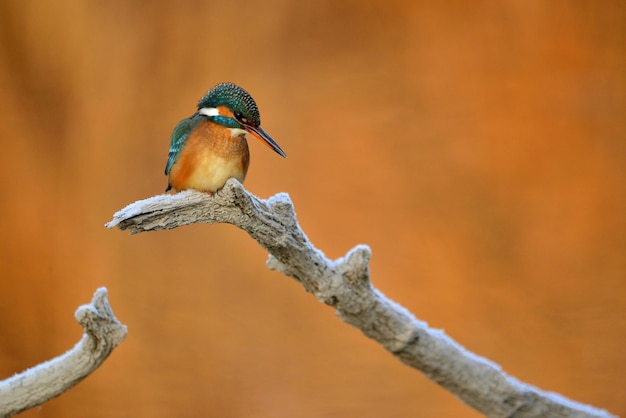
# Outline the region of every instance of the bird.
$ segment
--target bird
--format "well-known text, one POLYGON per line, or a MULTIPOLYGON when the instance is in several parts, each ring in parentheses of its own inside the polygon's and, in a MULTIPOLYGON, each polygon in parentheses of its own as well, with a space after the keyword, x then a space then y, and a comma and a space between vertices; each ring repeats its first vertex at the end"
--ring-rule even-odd
POLYGON ((190 189, 211 194, 222 188, 229 178, 234 178, 243 184, 248 170, 250 159, 246 134, 251 134, 284 158, 288 157, 280 146, 260 126, 260 116, 256 102, 246 90, 233 83, 225 82, 217 85, 208 91, 198 102, 196 112, 191 116, 179 122, 171 134, 169 152, 165 170, 168 181, 166 192, 172 189, 177 192, 190 189))

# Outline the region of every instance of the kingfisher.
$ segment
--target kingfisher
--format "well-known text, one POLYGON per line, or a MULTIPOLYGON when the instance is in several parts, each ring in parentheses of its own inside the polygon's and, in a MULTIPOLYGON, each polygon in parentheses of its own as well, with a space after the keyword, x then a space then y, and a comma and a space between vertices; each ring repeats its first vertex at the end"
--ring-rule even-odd
POLYGON ((217 85, 206 93, 198 102, 196 112, 191 116, 179 122, 172 132, 168 158, 164 172, 168 177, 168 185, 165 191, 172 189, 176 191, 191 189, 209 193, 213 193, 222 187, 229 178, 235 178, 242 184, 246 176, 250 160, 246 134, 253 135, 283 157, 287 157, 284 151, 260 126, 260 115, 255 101, 246 90, 232 83, 226 82, 217 85))

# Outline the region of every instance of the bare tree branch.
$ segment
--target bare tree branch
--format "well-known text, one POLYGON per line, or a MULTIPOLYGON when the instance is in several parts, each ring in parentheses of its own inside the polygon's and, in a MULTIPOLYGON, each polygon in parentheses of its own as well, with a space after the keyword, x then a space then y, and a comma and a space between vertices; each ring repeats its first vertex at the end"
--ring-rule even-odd
POLYGON ((293 205, 288 195, 280 193, 264 201, 246 191, 240 183, 232 179, 221 190, 211 196, 190 190, 173 195, 162 195, 133 203, 115 214, 106 227, 128 229, 132 233, 174 228, 199 222, 232 224, 244 230, 271 254, 266 265, 297 280, 320 301, 334 308, 339 317, 379 343, 405 364, 417 369, 477 410, 490 417, 610 417, 608 412, 533 387, 505 374, 497 364, 469 352, 446 335, 443 331, 431 329, 404 308, 386 297, 371 285, 368 263, 372 253, 367 245, 357 245, 345 257, 332 261, 312 245, 297 223, 293 205))
POLYGON ((99 367, 119 343, 124 340, 128 329, 116 319, 113 313, 108 301, 106 288, 99 288, 95 293, 90 304, 79 307, 75 314, 75 318, 84 329, 85 333, 80 341, 70 350, 64 354, 0 382, 0 417, 9 417, 25 410, 41 404, 59 395, 78 383, 99 367))

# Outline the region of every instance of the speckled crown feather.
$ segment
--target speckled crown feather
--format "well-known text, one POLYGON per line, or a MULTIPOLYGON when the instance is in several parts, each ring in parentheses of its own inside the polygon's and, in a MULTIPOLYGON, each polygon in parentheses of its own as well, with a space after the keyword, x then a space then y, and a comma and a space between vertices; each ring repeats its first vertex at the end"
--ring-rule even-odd
POLYGON ((215 108, 219 106, 225 106, 229 108, 234 112, 239 112, 249 121, 253 122, 256 126, 260 126, 260 115, 256 104, 254 100, 246 90, 230 82, 225 82, 217 85, 206 93, 198 103, 198 109, 205 108, 215 108))

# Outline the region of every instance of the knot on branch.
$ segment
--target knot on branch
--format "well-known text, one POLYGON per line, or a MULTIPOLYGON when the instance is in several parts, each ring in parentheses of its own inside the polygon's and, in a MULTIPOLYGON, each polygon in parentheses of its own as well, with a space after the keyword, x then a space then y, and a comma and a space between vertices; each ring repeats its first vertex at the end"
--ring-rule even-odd
POLYGON ((348 282, 352 286, 362 288, 371 288, 369 269, 369 263, 372 255, 370 247, 364 244, 360 244, 351 249, 345 256, 335 261, 335 264, 338 271, 348 282))
POLYGON ((290 218, 295 220, 295 209, 290 197, 287 193, 279 193, 267 199, 268 206, 278 215, 283 218, 290 218))
POLYGON ((109 351, 125 339, 127 332, 127 327, 119 322, 115 317, 108 301, 108 293, 106 288, 102 287, 96 291, 90 304, 83 305, 78 308, 75 313, 75 317, 77 321, 83 328, 86 334, 90 337, 92 345, 99 348, 108 347, 109 351))

